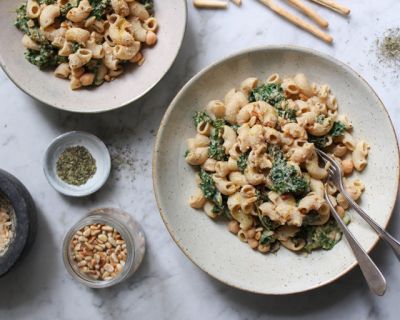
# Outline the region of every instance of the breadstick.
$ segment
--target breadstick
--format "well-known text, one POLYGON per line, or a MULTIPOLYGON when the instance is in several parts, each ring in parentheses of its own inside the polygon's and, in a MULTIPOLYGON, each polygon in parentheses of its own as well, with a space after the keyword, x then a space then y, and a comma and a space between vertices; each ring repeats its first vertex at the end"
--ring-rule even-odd
POLYGON ((331 43, 334 39, 329 35, 316 27, 308 23, 302 19, 298 17, 278 6, 271 0, 257 0, 259 1, 276 13, 280 15, 294 24, 301 28, 302 28, 315 36, 328 43, 331 43))
POLYGON ((226 1, 210 0, 193 0, 193 2, 194 6, 198 8, 215 9, 226 9, 228 4, 226 1))
POLYGON ((231 0, 232 2, 238 6, 242 5, 241 4, 241 0, 231 0))
POLYGON ((313 20, 320 26, 324 28, 328 28, 328 21, 323 18, 316 12, 312 9, 307 6, 300 0, 287 0, 288 2, 301 11, 306 15, 313 20))
POLYGON ((310 0, 316 3, 326 7, 339 13, 343 15, 349 15, 350 11, 350 9, 332 0, 310 0))

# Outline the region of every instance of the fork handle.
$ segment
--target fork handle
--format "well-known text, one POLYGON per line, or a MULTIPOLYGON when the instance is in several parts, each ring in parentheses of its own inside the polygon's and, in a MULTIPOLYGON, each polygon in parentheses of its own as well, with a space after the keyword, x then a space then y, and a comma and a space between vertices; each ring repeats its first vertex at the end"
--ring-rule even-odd
POLYGON ((352 207, 356 210, 363 219, 376 231, 381 238, 383 240, 392 248, 398 259, 400 262, 400 242, 398 241, 391 235, 377 224, 351 197, 342 185, 340 185, 339 188, 342 193, 348 202, 350 202, 352 207))
POLYGON ((335 209, 330 201, 325 190, 325 195, 328 203, 330 207, 332 214, 337 222, 342 231, 346 238, 357 260, 361 270, 364 276, 371 291, 377 295, 381 296, 385 293, 386 287, 386 281, 384 277, 378 268, 369 256, 354 237, 335 209))

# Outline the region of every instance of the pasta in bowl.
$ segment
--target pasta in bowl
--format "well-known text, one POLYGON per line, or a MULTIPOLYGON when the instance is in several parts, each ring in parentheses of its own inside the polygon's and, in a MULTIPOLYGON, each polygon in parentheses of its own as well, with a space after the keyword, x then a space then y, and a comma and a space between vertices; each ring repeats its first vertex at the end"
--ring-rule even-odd
POLYGON ((182 0, 155 1, 152 11, 147 5, 148 1, 87 0, 92 8, 84 22, 74 22, 69 19, 80 20, 82 12, 87 15, 87 1, 35 0, 39 5, 40 13, 47 7, 43 18, 26 19, 27 10, 22 8, 16 16, 15 10, 21 5, 27 4, 27 0, 1 0, 0 5, 0 39, 5 45, 0 46, 0 65, 9 78, 24 92, 43 103, 62 110, 86 113, 102 112, 117 109, 137 100, 152 89, 165 75, 174 62, 181 47, 186 27, 187 13, 186 1, 182 0), (115 13, 112 4, 127 3, 129 10, 129 15, 123 12, 115 13), (59 15, 48 27, 44 27, 53 20, 47 21, 46 13, 59 15), (39 50, 28 49, 27 56, 34 64, 26 60, 22 38, 25 45, 39 50), (156 34, 156 42, 153 46, 148 36, 156 34), (24 35, 14 24, 19 16, 17 25, 29 34, 24 35), (73 88, 80 86, 79 90, 70 90, 68 83, 68 79, 73 88), (44 46, 38 41, 37 37, 46 42, 44 46), (72 48, 71 62, 67 54, 72 48), (105 14, 96 19, 105 7, 105 14), (61 42, 67 51, 60 51, 61 42), (64 79, 55 78, 54 71, 61 65, 56 72, 57 76, 64 79), (132 33, 136 34, 132 46, 132 33), (59 12, 50 6, 60 7, 59 12), (136 52, 140 42, 140 50, 136 52), (37 66, 43 66, 40 71, 37 66), (128 60, 132 56, 136 57, 128 60))
MULTIPOLYGON (((238 142, 240 125, 250 132, 262 126, 264 133, 276 119, 275 130, 286 139, 298 130, 288 130, 295 126, 290 120, 294 113, 270 101, 261 101, 266 93, 260 89, 256 90, 255 101, 250 101, 246 92, 240 102, 244 105, 257 103, 259 108, 242 111, 243 123, 233 124, 224 109, 223 116, 215 116, 222 103, 209 103, 219 98, 226 108, 225 95, 230 92, 240 96, 245 87, 240 84, 250 76, 259 79, 256 87, 270 85, 267 80, 272 72, 279 72, 284 98, 301 104, 310 98, 287 96, 285 78, 292 75, 293 83, 298 72, 307 75, 309 84, 316 83, 320 89, 327 83, 339 106, 332 120, 344 124, 335 126, 335 131, 342 134, 334 137, 333 124, 325 140, 311 125, 303 144, 298 142, 298 148, 319 143, 330 144, 323 150, 331 153, 350 134, 356 147, 362 140, 371 146, 366 165, 357 158, 367 151, 363 142, 358 151, 338 148, 335 155, 347 169, 347 183, 357 197, 362 192, 359 203, 379 225, 386 227, 392 212, 398 188, 399 165, 397 140, 390 119, 381 102, 369 85, 349 67, 330 57, 309 49, 289 46, 269 46, 245 51, 226 58, 204 69, 186 84, 171 103, 162 120, 155 144, 153 156, 153 182, 157 203, 163 220, 170 234, 185 255, 195 264, 209 275, 231 286, 253 292, 279 295, 305 291, 325 285, 341 277, 356 265, 356 260, 346 241, 341 241, 334 223, 312 224, 325 217, 323 204, 315 199, 318 195, 321 178, 313 178, 302 163, 299 170, 294 158, 303 157, 301 149, 288 148, 268 133, 270 142, 256 153, 251 149, 236 152, 238 170, 229 171, 220 185, 220 179, 213 181, 217 171, 211 171, 202 164, 188 165, 186 157, 196 149, 195 155, 206 160, 210 158, 204 147, 211 148, 214 155, 223 159, 215 161, 236 165, 219 145, 229 149, 238 142), (228 205, 228 197, 216 188, 218 184, 224 192, 231 192, 232 185, 226 185, 225 180, 239 184, 246 169, 254 164, 265 168, 261 177, 262 184, 252 177, 238 188, 233 183, 233 188, 240 198, 256 200, 256 208, 265 203, 257 213, 244 216, 251 217, 252 228, 246 227, 247 220, 232 222, 231 231, 240 233, 239 237, 257 240, 245 243, 238 240, 238 236, 227 231, 226 207, 239 208, 234 196, 228 205), (204 197, 199 184, 203 179, 209 199, 221 192, 222 210, 214 209, 215 203, 204 197), (306 242, 303 248, 296 252, 286 249, 277 236, 283 240, 293 238, 287 245, 303 246, 301 238, 306 242), (291 185, 276 183, 275 190, 269 190, 270 180, 277 182, 285 175, 295 182, 291 185), (313 232, 315 243, 309 242, 307 237, 296 231, 307 228, 313 232), (277 206, 286 207, 291 215, 274 216, 277 206), (271 232, 263 232, 271 227, 269 222, 263 226, 258 215, 274 220, 271 232), (302 203, 306 210, 299 210, 299 200, 314 191, 314 197, 302 203), (233 128, 236 137, 229 128, 213 137, 213 129, 226 126, 233 128), (196 119, 204 121, 199 134, 193 118, 197 111, 196 119), (267 254, 257 252, 262 234, 266 245, 259 248, 267 254), (192 204, 200 209, 190 208, 187 199, 192 199, 192 204), (212 221, 203 211, 219 218, 212 221), (260 110, 268 111, 259 120, 260 110), (293 194, 281 192, 284 188, 289 189, 293 194), (272 176, 270 166, 277 165, 272 176), (353 160, 352 174, 348 163, 353 160), (203 210, 203 201, 210 204, 203 210), (356 167, 355 162, 359 163, 361 172, 356 167), (273 254, 279 244, 281 249, 273 254), (344 149, 347 155, 339 155, 344 149), (264 108, 266 102, 270 107, 264 108)), ((348 227, 365 249, 369 252, 378 240, 377 236, 360 217, 349 208, 344 213, 351 222, 348 227)), ((333 188, 330 192, 339 207, 347 207, 333 188)), ((250 141, 244 138, 243 143, 257 141, 258 135, 249 135, 250 141)), ((227 165, 216 166, 223 177, 227 165)), ((241 201, 240 206, 242 211, 248 210, 246 201, 241 201)), ((302 116, 296 112, 296 125, 302 116)), ((318 98, 322 92, 313 97, 310 103, 318 98)), ((318 123, 314 115, 310 123, 318 123)), ((323 172, 323 165, 317 170, 323 172)))
MULTIPOLYGON (((346 176, 345 187, 355 200, 359 199, 365 188, 361 179, 348 179, 354 170, 361 171, 366 168, 369 146, 363 139, 357 142, 351 134, 352 124, 347 115, 339 113, 338 103, 329 86, 309 82, 304 74, 300 73, 291 78, 274 73, 263 83, 255 77, 244 79, 238 88, 233 88, 227 92, 223 100, 211 100, 203 111, 194 113, 194 123, 197 133, 195 137, 187 140, 186 160, 190 165, 199 166, 201 171, 197 176, 198 186, 189 201, 192 208, 201 209, 213 220, 222 215, 229 220, 228 229, 243 242, 263 253, 278 251, 280 244, 293 251, 322 249, 329 250, 341 239, 341 232, 334 218, 330 216, 330 209, 324 197, 324 184, 328 174, 327 167, 320 167, 316 148, 321 148, 330 153, 342 167, 346 176)), ((350 206, 334 185, 330 185, 328 191, 336 209, 348 224, 351 220, 344 212, 350 206)))
POLYGON ((153 15, 154 0, 28 0, 17 9, 15 25, 23 34, 22 43, 27 50, 25 56, 28 61, 41 69, 55 67, 54 75, 59 78, 70 80, 70 89, 75 90, 85 86, 100 85, 105 81, 110 81, 122 74, 123 70, 122 64, 130 62, 140 65, 144 64, 145 59, 141 51, 143 45, 152 46, 156 44, 158 24, 157 20, 153 15))

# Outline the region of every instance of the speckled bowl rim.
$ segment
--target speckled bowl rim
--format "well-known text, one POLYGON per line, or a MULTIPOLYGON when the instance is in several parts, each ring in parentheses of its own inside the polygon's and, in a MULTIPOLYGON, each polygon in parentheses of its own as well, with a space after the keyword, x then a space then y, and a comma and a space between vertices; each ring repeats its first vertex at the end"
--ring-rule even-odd
MULTIPOLYGON (((358 73, 351 67, 337 59, 329 55, 316 50, 299 46, 289 45, 270 45, 266 46, 258 46, 243 50, 227 56, 203 69, 189 80, 182 88, 171 102, 162 119, 157 135, 153 150, 152 165, 153 189, 158 208, 162 219, 170 235, 181 250, 190 261, 206 273, 213 278, 225 284, 238 289, 258 294, 280 296, 305 292, 325 286, 337 280, 352 270, 358 263, 356 261, 345 269, 340 273, 331 279, 313 286, 300 290, 296 290, 291 292, 279 293, 267 292, 245 288, 232 283, 227 282, 216 275, 211 274, 204 268, 198 265, 192 258, 182 243, 174 236, 173 229, 168 223, 166 216, 161 206, 158 191, 158 184, 156 170, 159 159, 157 150, 160 148, 160 141, 172 111, 187 89, 201 77, 210 70, 233 59, 243 55, 259 51, 287 50, 305 54, 313 55, 331 62, 344 69, 355 76, 367 86, 375 96, 379 102, 379 108, 387 115, 395 138, 398 162, 400 163, 399 145, 398 140, 394 126, 390 116, 382 101, 369 83, 358 73)), ((399 189, 400 169, 398 164, 397 168, 396 180, 397 186, 392 195, 392 203, 390 206, 390 213, 382 226, 385 230, 393 215, 393 211, 395 206, 399 189)), ((371 246, 367 251, 369 253, 374 249, 380 238, 376 234, 376 238, 371 246)))
POLYGON ((103 141, 95 135, 87 132, 81 131, 70 131, 65 133, 58 136, 51 141, 47 147, 43 157, 43 161, 42 164, 44 173, 48 182, 55 190, 64 195, 76 198, 88 196, 96 192, 101 188, 102 188, 107 181, 110 175, 112 166, 110 153, 107 147, 103 141), (89 189, 85 192, 79 192, 79 189, 75 192, 66 192, 66 189, 60 187, 54 180, 50 178, 50 175, 47 169, 47 164, 50 158, 50 151, 53 146, 58 142, 64 139, 69 136, 79 134, 87 137, 91 137, 104 151, 104 158, 106 161, 107 166, 106 168, 107 172, 103 176, 96 185, 89 189))
POLYGON ((93 114, 102 113, 111 111, 119 109, 138 100, 144 96, 154 88, 164 77, 170 70, 181 50, 183 42, 186 32, 187 28, 188 6, 186 0, 181 0, 184 4, 185 8, 184 20, 184 29, 175 53, 173 58, 166 69, 164 73, 160 74, 158 80, 156 81, 140 94, 128 100, 116 105, 113 107, 102 110, 95 110, 91 111, 83 110, 73 110, 68 108, 64 108, 52 105, 45 101, 39 96, 32 91, 28 89, 16 82, 5 66, 0 56, 0 66, 9 79, 22 91, 26 94, 38 101, 46 105, 54 108, 59 110, 66 111, 74 113, 93 114))

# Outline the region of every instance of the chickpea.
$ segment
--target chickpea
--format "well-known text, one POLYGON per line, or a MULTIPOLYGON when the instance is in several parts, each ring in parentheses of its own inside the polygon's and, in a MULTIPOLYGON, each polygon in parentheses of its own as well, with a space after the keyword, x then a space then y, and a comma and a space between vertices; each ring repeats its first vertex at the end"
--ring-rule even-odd
POLYGON ((155 45, 155 44, 157 41, 157 35, 152 31, 148 31, 146 37, 146 41, 145 41, 147 45, 151 46, 155 45))
POLYGON ((240 230, 239 223, 237 221, 233 220, 229 222, 228 227, 229 231, 234 234, 238 234, 238 233, 240 230))
POLYGON ((252 239, 254 238, 256 233, 255 229, 251 229, 247 231, 246 230, 246 235, 247 239, 252 239))
POLYGON ((93 84, 95 76, 94 73, 85 73, 80 77, 80 81, 83 87, 84 86, 89 86, 93 84))
POLYGON ((343 218, 345 214, 345 209, 341 206, 339 205, 338 204, 335 208, 341 218, 343 218))
POLYGON ((351 159, 346 159, 342 161, 342 168, 345 176, 351 174, 354 168, 353 160, 351 159))
POLYGON ((263 253, 267 253, 270 249, 270 245, 265 245, 259 244, 257 248, 259 252, 263 253))
POLYGON ((255 249, 259 246, 259 242, 257 240, 253 239, 249 239, 248 242, 249 246, 253 249, 255 249))

